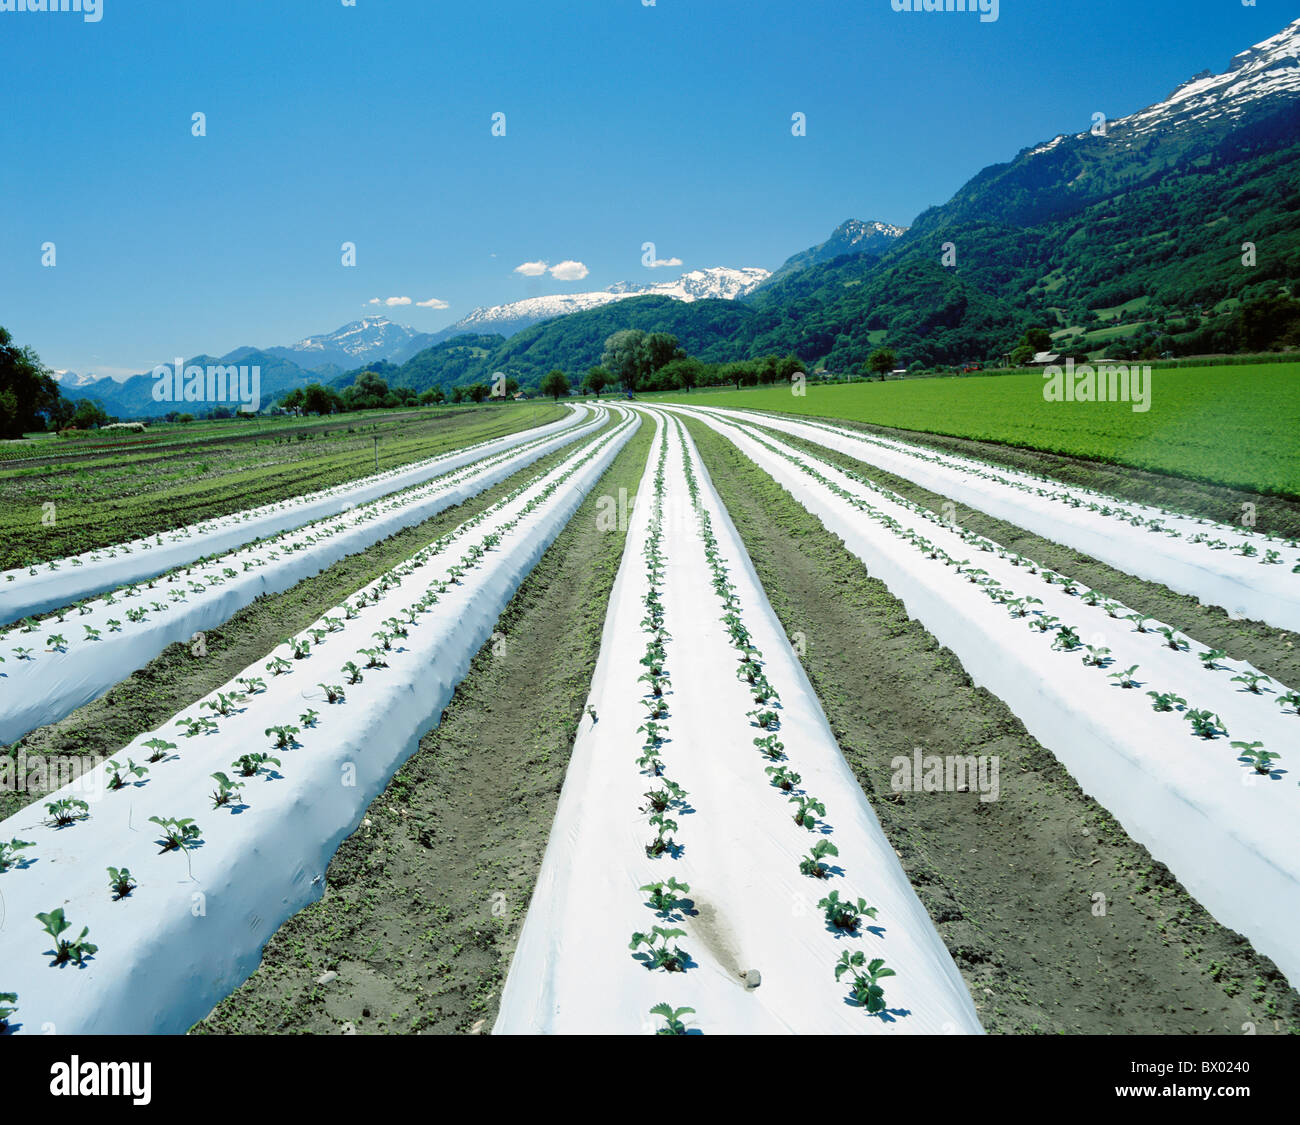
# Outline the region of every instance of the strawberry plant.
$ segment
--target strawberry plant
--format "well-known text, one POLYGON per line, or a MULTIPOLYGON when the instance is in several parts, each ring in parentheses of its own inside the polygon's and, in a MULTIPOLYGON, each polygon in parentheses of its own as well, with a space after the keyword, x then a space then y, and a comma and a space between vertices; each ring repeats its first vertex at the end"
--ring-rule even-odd
POLYGON ((784 757, 784 743, 779 740, 775 734, 771 734, 764 737, 753 739, 753 744, 769 759, 773 761, 781 761, 784 757))
POLYGON ((809 855, 803 858, 800 863, 800 870, 802 874, 812 877, 822 879, 829 877, 832 871, 822 860, 828 856, 838 856, 838 848, 828 840, 822 839, 815 844, 810 851, 809 855))
POLYGON ((1221 649, 1210 649, 1198 653, 1198 657, 1201 661, 1203 666, 1206 670, 1217 670, 1218 666, 1217 662, 1226 656, 1226 651, 1221 649))
POLYGON ((1029 623, 1030 627, 1042 632, 1047 632, 1052 630, 1058 624, 1060 619, 1055 616, 1040 613, 1034 620, 1029 623))
POLYGON ((243 787, 243 782, 233 781, 223 772, 212 773, 211 777, 217 782, 218 788, 212 795, 213 809, 218 809, 231 804, 239 798, 239 792, 243 787))
POLYGON ((16 993, 0 993, 0 1033, 7 1031, 9 1026, 9 1020, 17 1011, 16 1003, 18 997, 16 993))
POLYGON ((248 695, 258 694, 265 691, 265 681, 260 677, 240 677, 235 681, 242 686, 248 695))
POLYGON ((1300 714, 1300 692, 1292 691, 1279 696, 1276 702, 1281 706, 1289 706, 1293 709, 1293 713, 1300 714))
POLYGON ((847 971, 852 977, 851 994, 855 1002, 864 1007, 869 1014, 877 1014, 885 1009, 884 991, 877 981, 895 974, 894 970, 885 967, 883 959, 877 958, 866 964, 865 954, 861 951, 850 953, 845 951, 835 969, 835 977, 838 982, 847 971))
POLYGON ((657 858, 665 853, 674 851, 676 846, 671 836, 672 832, 677 830, 679 826, 676 822, 660 813, 654 813, 649 818, 650 825, 656 829, 656 835, 645 847, 646 855, 652 858, 657 858))
POLYGON ((1141 614, 1135 613, 1126 615, 1126 619, 1134 622, 1136 630, 1140 633, 1147 633, 1146 625, 1152 618, 1141 614))
POLYGON ((391 652, 393 635, 387 631, 381 630, 372 633, 372 636, 378 640, 382 650, 391 652))
POLYGON ((812 814, 825 817, 825 805, 818 800, 809 796, 794 796, 789 799, 798 806, 793 819, 796 824, 809 830, 815 830, 817 823, 816 817, 812 814))
POLYGON ((1139 666, 1135 665, 1127 669, 1119 672, 1110 673, 1109 678, 1116 679, 1121 688, 1130 689, 1138 686, 1138 681, 1134 678, 1134 674, 1137 670, 1139 666))
POLYGON ((1066 651, 1076 651, 1083 643, 1074 627, 1063 626, 1056 635, 1052 645, 1053 650, 1066 651))
POLYGON ((342 665, 341 671, 346 673, 348 677, 347 681, 349 685, 358 683, 362 681, 363 677, 361 670, 354 662, 350 661, 342 665))
POLYGON ((1267 751, 1263 747, 1263 743, 1258 741, 1248 743, 1239 741, 1233 741, 1231 747, 1240 751, 1238 759, 1244 763, 1252 765, 1257 774, 1269 774, 1272 770, 1272 763, 1282 757, 1279 753, 1267 751))
POLYGON ((325 692, 327 703, 334 704, 345 700, 346 696, 342 686, 321 683, 317 685, 325 692))
POLYGON ((66 827, 89 817, 89 807, 86 801, 73 798, 64 798, 45 804, 50 815, 49 822, 58 827, 66 827))
POLYGON ((662 775, 664 767, 654 748, 647 748, 637 760, 636 764, 645 772, 649 772, 653 776, 658 777, 662 775))
POLYGON ((276 657, 266 663, 265 668, 274 675, 280 675, 289 672, 292 667, 291 662, 282 657, 276 657))
POLYGON ((1192 724, 1192 731, 1194 735, 1207 739, 1214 739, 1219 733, 1228 734, 1218 716, 1206 710, 1188 709, 1183 717, 1192 724))
POLYGON ((143 746, 151 750, 151 754, 148 761, 156 764, 168 755, 169 751, 176 749, 176 745, 156 737, 143 742, 143 746))
POLYGON ((83 625, 86 635, 85 639, 89 641, 97 641, 101 639, 101 631, 88 625, 83 625))
POLYGON ((112 790, 120 790, 126 786, 130 777, 142 777, 150 771, 145 767, 136 765, 132 760, 128 758, 128 766, 124 769, 117 761, 110 761, 107 767, 109 774, 108 787, 112 790))
POLYGON ((288 725, 277 725, 266 729, 264 733, 268 737, 273 737, 273 745, 279 749, 289 749, 295 745, 295 737, 301 732, 299 727, 288 725))
POLYGON ((1087 654, 1082 659, 1084 666, 1103 667, 1111 661, 1109 659, 1111 650, 1108 648, 1088 645, 1087 648, 1087 654))
POLYGON ((662 697, 664 687, 668 681, 668 677, 662 674, 657 674, 653 672, 648 672, 638 677, 638 682, 647 682, 650 686, 650 690, 655 697, 662 697))
POLYGON ((1162 627, 1157 631, 1166 638, 1166 647, 1176 651, 1186 651, 1188 648, 1188 643, 1186 639, 1178 635, 1177 631, 1169 627, 1162 627))
POLYGON ((315 727, 320 713, 313 709, 309 709, 299 716, 300 722, 303 726, 308 728, 315 727))
POLYGON ((1244 684, 1246 690, 1254 694, 1263 694, 1259 684, 1264 683, 1272 683, 1271 678, 1266 675, 1248 672, 1231 678, 1231 682, 1244 684))
POLYGON ((859 898, 854 902, 850 900, 840 900, 838 892, 833 890, 816 905, 824 911, 828 925, 845 932, 856 933, 864 917, 875 919, 877 915, 877 908, 868 908, 865 899, 859 898))
POLYGON ((678 882, 675 878, 649 884, 638 888, 649 896, 647 903, 655 912, 666 918, 676 915, 689 901, 682 896, 689 894, 690 888, 688 884, 678 882))
POLYGON ((791 770, 786 766, 770 766, 765 768, 765 772, 771 777, 771 784, 785 792, 791 792, 796 785, 801 781, 801 776, 791 770))
POLYGON ((756 726, 769 731, 777 729, 779 725, 779 716, 777 712, 769 709, 756 709, 746 713, 756 726))
POLYGON ((651 971, 662 968, 669 972, 685 972, 690 957, 675 944, 669 945, 677 938, 686 936, 684 930, 667 928, 655 925, 649 934, 635 931, 628 948, 634 951, 634 958, 640 961, 651 971))
POLYGON ((660 1003, 650 1009, 651 1014, 663 1017, 665 1021, 665 1026, 656 1030, 655 1035, 686 1035, 687 1033, 682 1017, 686 1015, 695 1014, 695 1009, 689 1007, 673 1008, 669 1003, 660 1003))
POLYGON ((138 884, 127 868, 120 869, 108 866, 107 870, 110 880, 110 890, 113 894, 114 902, 129 896, 138 884))
POLYGON ((162 836, 158 841, 162 846, 159 854, 174 850, 188 851, 188 846, 200 838, 201 831, 192 818, 162 818, 156 817, 149 817, 149 821, 158 825, 162 831, 162 836))
POLYGON ((86 941, 89 931, 85 926, 76 940, 65 940, 61 935, 72 926, 67 920, 61 907, 48 913, 36 915, 36 919, 41 922, 45 932, 55 940, 55 947, 53 951, 55 965, 62 965, 74 961, 80 966, 84 963, 85 957, 95 954, 98 950, 97 946, 86 941))
POLYGON ((236 695, 228 695, 224 693, 218 693, 216 700, 205 700, 199 705, 223 716, 228 716, 233 713, 240 698, 236 695))
POLYGON ((666 701, 661 698, 654 699, 642 699, 640 702, 648 709, 648 719, 652 720, 664 717, 668 714, 668 706, 666 701))
POLYGON ((267 765, 273 765, 278 768, 282 765, 281 760, 263 752, 244 754, 231 764, 241 777, 253 777, 262 772, 269 772, 267 765))
POLYGON ((66 648, 67 642, 63 636, 59 634, 55 634, 48 637, 46 641, 49 650, 61 653, 66 652, 66 648))
POLYGON ((8 843, 0 842, 0 872, 6 871, 12 866, 21 864, 17 853, 21 851, 34 846, 34 842, 28 842, 12 838, 8 843))
POLYGON ((681 801, 686 795, 686 791, 676 783, 666 779, 662 779, 660 789, 648 791, 644 794, 648 799, 647 809, 659 813, 664 812, 671 804, 681 801))
POLYGON ((387 662, 381 658, 381 649, 359 649, 358 653, 367 657, 367 663, 363 666, 368 669, 388 667, 387 662))
POLYGON ((1186 707, 1186 700, 1172 693, 1160 693, 1153 691, 1146 692, 1153 700, 1152 709, 1158 712, 1173 712, 1176 707, 1186 707))

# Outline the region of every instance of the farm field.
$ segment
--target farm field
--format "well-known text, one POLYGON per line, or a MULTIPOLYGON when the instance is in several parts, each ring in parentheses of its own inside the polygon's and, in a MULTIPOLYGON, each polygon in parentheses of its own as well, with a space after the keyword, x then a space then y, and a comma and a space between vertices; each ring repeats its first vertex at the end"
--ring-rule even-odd
POLYGON ((1292 364, 1154 370, 1149 410, 1136 413, 1128 402, 1046 402, 1042 375, 903 380, 808 387, 806 396, 794 396, 786 386, 688 396, 683 394, 654 396, 656 400, 688 403, 693 399, 708 406, 770 411, 863 423, 1029 448, 1293 498, 1300 497, 1300 453, 1293 436, 1300 431, 1300 373, 1292 364))
POLYGON ((1296 792, 1288 782, 1300 665, 1287 610, 1295 545, 1194 520, 851 428, 721 408, 715 395, 690 406, 617 403, 572 413, 510 444, 471 449, 451 471, 235 552, 182 565, 165 602, 142 586, 143 620, 108 622, 129 591, 54 612, 25 645, 22 628, 0 637, 0 714, 13 713, 9 761, 81 760, 89 772, 61 789, 45 771, 0 803, 0 889, 12 918, 60 908, 89 947, 69 946, 70 972, 45 970, 39 927, 0 927, 4 964, 20 965, 17 1031, 48 1021, 83 1031, 632 1033, 691 1032, 979 1033, 1300 1030, 1297 865, 1296 792), (185 901, 196 890, 220 898, 238 888, 242 916, 194 923, 185 901), (77 658, 102 669, 91 698, 55 689, 77 658), (1235 612, 1221 585, 1271 591, 1259 614, 1235 612), (127 893, 114 900, 102 864, 129 865, 127 893), (203 653, 195 653, 186 614, 202 612, 203 653), (123 989, 149 963, 145 1002, 123 989))
POLYGON ((0 570, 37 563, 117 543, 124 527, 145 536, 354 481, 375 473, 375 437, 379 437, 379 470, 384 473, 452 450, 558 420, 566 410, 549 404, 525 404, 465 410, 439 409, 375 417, 349 415, 323 424, 276 426, 250 433, 241 424, 225 423, 223 431, 144 450, 121 449, 90 458, 64 457, 38 464, 11 462, 0 467, 0 570), (54 504, 54 525, 49 525, 47 504, 54 504))

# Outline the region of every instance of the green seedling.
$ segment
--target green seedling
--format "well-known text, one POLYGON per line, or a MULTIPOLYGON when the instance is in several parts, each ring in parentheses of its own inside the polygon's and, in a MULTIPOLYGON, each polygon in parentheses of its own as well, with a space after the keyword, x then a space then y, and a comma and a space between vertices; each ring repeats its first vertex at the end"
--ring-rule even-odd
POLYGON ((1166 647, 1176 651, 1187 651, 1188 647, 1188 643, 1186 639, 1178 635, 1177 631, 1169 627, 1162 627, 1157 631, 1166 638, 1166 647))
POLYGON ((1084 666, 1100 667, 1104 667, 1109 661, 1111 650, 1107 647, 1087 646, 1087 653, 1082 659, 1084 666))
POLYGON ((655 925, 649 934, 635 931, 628 948, 634 951, 634 958, 640 961, 651 971, 661 968, 669 972, 684 972, 690 956, 682 950, 674 943, 674 939, 686 936, 684 930, 663 927, 655 925))
POLYGON ((838 850, 835 845, 828 840, 823 839, 814 844, 809 854, 800 861, 800 870, 802 874, 812 877, 822 879, 828 878, 831 872, 829 866, 821 861, 828 856, 838 856, 838 850))
POLYGON ((664 717, 668 714, 668 706, 666 701, 661 698, 652 698, 639 701, 647 708, 648 715, 648 719, 653 720, 664 717))
POLYGON ((667 818, 662 814, 656 813, 649 817, 649 824, 656 829, 656 835, 645 847, 645 851, 648 857, 656 858, 672 850, 675 845, 671 834, 680 827, 674 820, 667 818))
POLYGON ((205 700, 199 705, 223 716, 228 716, 233 713, 237 704, 240 700, 238 696, 218 693, 216 700, 205 700))
POLYGON ((65 798, 45 804, 50 815, 49 820, 55 827, 65 827, 89 818, 89 807, 86 801, 73 798, 65 798))
POLYGON ((342 665, 341 671, 347 674, 347 683, 350 685, 358 683, 362 681, 363 677, 361 669, 354 662, 350 661, 342 665))
POLYGON ((41 922, 44 931, 55 940, 54 957, 54 965, 61 965, 75 961, 79 966, 83 964, 85 957, 95 954, 99 950, 97 946, 86 941, 89 931, 85 926, 78 938, 72 941, 64 939, 61 935, 72 926, 67 920, 61 907, 48 913, 36 915, 36 919, 41 922))
POLYGON ((1177 707, 1186 707, 1186 700, 1174 693, 1160 693, 1153 691, 1147 691, 1148 696, 1153 700, 1153 710, 1159 712, 1172 712, 1177 707))
POLYGON ((0 993, 0 1033, 8 1030, 10 1018, 19 1010, 16 1006, 18 997, 16 993, 0 993))
POLYGON ((1056 635, 1052 645, 1053 650, 1066 651, 1075 651, 1084 645, 1074 627, 1063 626, 1056 635))
POLYGON ((175 750, 177 745, 156 737, 145 741, 142 745, 151 751, 148 761, 152 763, 157 763, 167 756, 170 751, 175 750))
POLYGON ((1272 763, 1282 757, 1279 753, 1267 751, 1263 747, 1263 743, 1258 741, 1248 743, 1239 741, 1233 741, 1231 747, 1240 751, 1238 760, 1252 765, 1257 774, 1269 774, 1272 770, 1272 763))
POLYGON ((240 677, 235 681, 240 684, 249 695, 257 694, 265 691, 265 682, 263 678, 259 677, 240 677))
POLYGON ((218 788, 212 795, 213 809, 218 809, 233 803, 239 798, 239 792, 243 787, 243 782, 233 781, 223 772, 212 773, 211 777, 217 782, 218 788))
POLYGON ((16 864, 20 863, 18 852, 34 846, 34 842, 22 841, 13 837, 8 843, 0 842, 0 872, 4 872, 16 864))
POLYGON ((657 913, 666 918, 678 912, 684 905, 687 900, 683 896, 689 894, 690 888, 688 884, 679 882, 673 877, 665 881, 648 884, 638 889, 649 896, 647 904, 657 913))
POLYGON ((835 977, 838 982, 846 971, 852 975, 851 993, 854 1000, 865 1008, 868 1014, 876 1014, 885 1010, 884 990, 877 982, 886 977, 896 975, 894 970, 885 967, 883 959, 877 958, 866 964, 865 954, 861 951, 850 953, 845 951, 835 969, 835 977))
POLYGON ((364 667, 368 669, 388 667, 387 662, 383 660, 381 654, 382 650, 378 649, 359 649, 358 653, 367 657, 367 661, 364 667))
POLYGON ((321 683, 317 685, 325 692, 327 703, 333 704, 346 700, 345 692, 342 686, 321 683))
POLYGON ((1240 683, 1245 685, 1246 690, 1254 694, 1263 694, 1260 684, 1273 682, 1269 676, 1258 673, 1251 673, 1247 672, 1232 678, 1231 682, 1240 683))
POLYGON ((125 787, 129 782, 130 777, 141 778, 149 772, 146 767, 136 765, 133 760, 129 759, 125 770, 117 761, 109 761, 107 768, 109 772, 108 788, 112 790, 119 790, 125 787))
POLYGON ((272 738, 274 746, 279 749, 288 749, 293 747, 296 736, 301 732, 299 727, 288 725, 279 725, 266 728, 265 735, 272 738))
POLYGON ((667 1036, 687 1035, 687 1031, 682 1016, 695 1014, 696 1009, 689 1007, 673 1008, 669 1003, 659 1003, 649 1010, 651 1014, 661 1016, 665 1021, 665 1026, 656 1030, 655 1034, 667 1036))
POLYGON ((779 724, 779 716, 777 712, 769 709, 756 709, 746 713, 756 726, 766 730, 775 730, 779 724))
POLYGON ((1281 706, 1290 706, 1296 714, 1300 715, 1300 691, 1291 691, 1279 696, 1276 702, 1281 706))
POLYGON ((754 744, 766 757, 773 761, 779 761, 784 758, 784 743, 779 740, 775 734, 771 734, 764 737, 752 739, 754 744))
POLYGON ((660 789, 648 791, 644 794, 648 799, 647 810, 651 810, 657 813, 663 813, 671 804, 681 801, 686 795, 686 791, 676 783, 662 778, 660 789))
POLYGON ((162 846, 159 854, 171 851, 188 851, 189 846, 200 838, 201 831, 192 818, 170 818, 150 817, 149 821, 158 825, 162 831, 162 836, 158 841, 162 846))
POLYGON ((827 896, 818 902, 818 907, 824 911, 827 923, 837 929, 850 933, 857 933, 863 917, 875 919, 878 913, 877 908, 868 908, 865 899, 859 898, 854 902, 850 900, 840 900, 838 891, 831 891, 827 896))
POLYGON ((668 683, 668 679, 665 675, 648 672, 638 677, 638 682, 645 682, 649 684, 652 694, 656 697, 662 697, 664 686, 668 683))
POLYGON ((653 776, 657 777, 662 775, 664 767, 654 748, 647 748, 636 763, 644 772, 648 772, 653 776))
POLYGON ((87 625, 83 625, 86 635, 86 640, 91 641, 97 641, 101 639, 101 635, 100 630, 87 625))
POLYGON ((282 657, 277 656, 266 663, 265 668, 274 675, 280 675, 289 672, 292 668, 291 662, 282 657))
POLYGON ((1198 657, 1201 661, 1203 666, 1206 670, 1218 670, 1218 661, 1222 659, 1226 656, 1226 651, 1220 649, 1204 650, 1198 653, 1198 657))
POLYGON ((1116 679, 1120 687, 1127 689, 1133 688, 1137 686, 1137 682, 1133 675, 1138 669, 1139 665, 1134 665, 1127 669, 1122 671, 1109 674, 1109 678, 1116 679))
POLYGON ((815 830, 817 823, 815 815, 825 817, 825 808, 823 803, 816 799, 809 796, 794 796, 789 799, 798 806, 793 818, 796 824, 809 830, 815 830))
POLYGON ((1212 739, 1222 732, 1226 736, 1227 732, 1218 716, 1206 710, 1188 709, 1183 717, 1192 724, 1192 731, 1194 735, 1207 739, 1212 739))
POLYGON ((302 726, 308 728, 315 727, 320 713, 313 709, 309 709, 301 714, 299 718, 302 726))
POLYGON ((1150 617, 1136 613, 1127 615, 1125 619, 1132 621, 1135 625, 1136 631, 1143 633, 1147 632, 1146 624, 1152 619, 1150 617))
POLYGON ((263 752, 244 754, 232 764, 232 769, 236 770, 239 775, 245 777, 253 777, 262 772, 269 772, 266 767, 271 764, 278 768, 282 766, 281 760, 263 752))
POLYGON ((115 902, 129 896, 138 884, 127 868, 120 869, 108 866, 107 871, 110 881, 110 888, 115 902))
POLYGON ((794 772, 787 766, 770 766, 765 768, 765 772, 771 777, 771 784, 784 792, 790 793, 801 780, 801 775, 794 772))

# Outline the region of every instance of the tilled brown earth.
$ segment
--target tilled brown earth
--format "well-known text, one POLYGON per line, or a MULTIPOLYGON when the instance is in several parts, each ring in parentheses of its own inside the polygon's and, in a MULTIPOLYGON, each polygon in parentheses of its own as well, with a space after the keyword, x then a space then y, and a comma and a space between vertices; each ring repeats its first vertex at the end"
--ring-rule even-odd
POLYGON ((341 845, 328 870, 324 898, 290 919, 267 944, 257 973, 194 1028, 195 1033, 282 1033, 483 1032, 490 1029, 518 933, 539 871, 574 738, 597 659, 606 608, 625 542, 625 528, 603 529, 597 518, 600 498, 626 489, 629 506, 646 464, 653 427, 646 422, 622 451, 513 599, 435 728, 368 810, 361 828, 341 845))
POLYGON ((971 682, 954 655, 940 645, 831 533, 729 442, 695 420, 688 425, 782 623, 801 644, 803 661, 843 751, 973 993, 984 1026, 994 1033, 1300 1033, 1300 998, 1269 960, 1257 954, 1245 939, 1219 925, 1105 810, 1083 793, 1060 763, 1037 743, 1003 703, 971 682), (1000 760, 999 799, 982 802, 978 792, 892 792, 892 758, 911 758, 917 746, 928 755, 996 755, 1000 760))

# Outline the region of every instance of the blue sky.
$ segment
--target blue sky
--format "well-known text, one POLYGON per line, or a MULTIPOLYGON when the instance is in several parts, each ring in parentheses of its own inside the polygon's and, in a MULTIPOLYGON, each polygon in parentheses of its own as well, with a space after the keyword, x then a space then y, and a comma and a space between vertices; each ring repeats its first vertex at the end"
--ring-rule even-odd
POLYGON ((668 279, 685 269, 721 265, 774 267, 851 217, 907 224, 979 171, 1059 132, 1086 130, 1095 110, 1116 117, 1163 98, 1184 79, 1279 31, 1297 13, 1277 0, 1002 0, 996 23, 963 13, 896 13, 888 0, 560 0, 223 0, 102 0, 102 20, 88 24, 80 14, 0 11, 0 142, 4 155, 0 242, 0 322, 53 368, 125 376, 184 355, 289 343, 378 312, 425 332, 441 329, 480 304, 668 279), (516 266, 533 261, 581 261, 590 272, 581 281, 519 275, 516 266), (644 242, 682 269, 643 267, 644 242), (410 297, 411 306, 374 308, 372 298, 410 297), (191 136, 192 113, 206 113, 207 137, 191 136), (807 114, 807 136, 791 136, 793 112, 807 114), (341 266, 342 243, 356 243, 357 266, 341 266), (56 266, 40 265, 44 242, 56 243, 56 266), (495 112, 506 113, 506 137, 490 135, 495 112), (446 309, 415 307, 436 298, 446 309))

